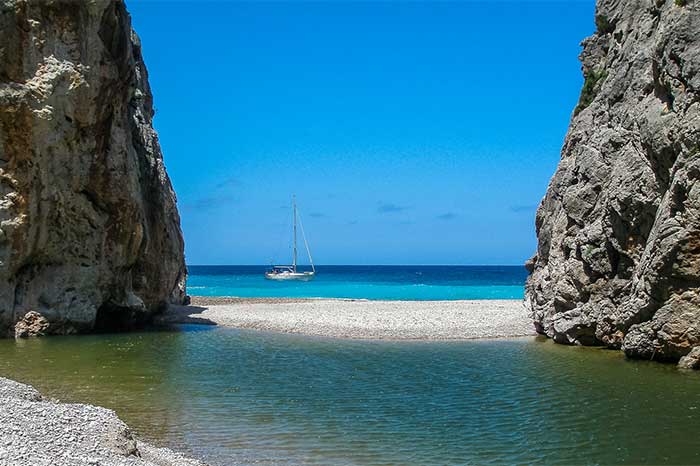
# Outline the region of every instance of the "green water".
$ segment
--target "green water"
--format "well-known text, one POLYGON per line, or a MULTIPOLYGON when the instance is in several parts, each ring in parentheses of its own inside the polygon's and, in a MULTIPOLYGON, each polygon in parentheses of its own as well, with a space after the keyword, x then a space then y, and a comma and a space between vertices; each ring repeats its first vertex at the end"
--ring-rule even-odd
POLYGON ((560 346, 533 338, 439 343, 371 342, 328 340, 209 327, 182 326, 178 331, 38 339, 25 341, 0 340, 0 375, 33 384, 45 393, 65 401, 88 402, 112 408, 143 438, 200 456, 213 464, 350 464, 373 465, 406 464, 621 464, 700 463, 700 374, 678 372, 674 367, 654 363, 626 361, 619 352, 560 346))

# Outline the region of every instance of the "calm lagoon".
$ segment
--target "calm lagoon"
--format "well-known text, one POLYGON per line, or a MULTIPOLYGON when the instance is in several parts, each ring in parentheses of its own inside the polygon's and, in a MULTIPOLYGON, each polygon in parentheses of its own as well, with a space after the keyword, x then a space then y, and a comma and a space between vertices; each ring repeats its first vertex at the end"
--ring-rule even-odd
POLYGON ((214 465, 249 464, 329 464, 388 465, 541 463, 556 464, 659 464, 700 463, 700 374, 679 372, 671 365, 625 360, 620 352, 593 348, 564 347, 536 338, 442 342, 402 342, 334 340, 202 326, 181 326, 167 331, 0 341, 0 375, 32 384, 47 395, 66 401, 91 403, 114 409, 142 438, 201 457, 214 465))

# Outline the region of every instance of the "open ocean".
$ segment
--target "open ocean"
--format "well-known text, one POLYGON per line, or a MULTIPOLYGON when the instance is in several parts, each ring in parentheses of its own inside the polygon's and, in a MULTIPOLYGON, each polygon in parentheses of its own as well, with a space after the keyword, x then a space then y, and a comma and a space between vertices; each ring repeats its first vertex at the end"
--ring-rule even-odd
POLYGON ((313 297, 391 300, 449 300, 472 299, 522 299, 527 272, 523 266, 318 266, 316 279, 306 282, 265 280, 264 275, 267 266, 199 266, 189 265, 188 294, 198 296, 277 297, 313 297))

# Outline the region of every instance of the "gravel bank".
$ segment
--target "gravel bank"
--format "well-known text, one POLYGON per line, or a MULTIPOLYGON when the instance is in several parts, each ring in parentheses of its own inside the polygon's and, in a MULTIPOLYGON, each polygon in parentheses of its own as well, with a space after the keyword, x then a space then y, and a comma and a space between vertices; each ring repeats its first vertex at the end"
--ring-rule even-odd
POLYGON ((110 410, 90 405, 61 403, 45 399, 33 387, 0 377, 0 465, 29 466, 205 466, 202 462, 184 457, 168 449, 155 447, 135 439, 127 426, 110 410))
POLYGON ((447 340, 535 335, 532 321, 521 300, 426 301, 382 301, 322 299, 215 298, 195 297, 191 306, 172 306, 162 317, 163 323, 194 323, 215 324, 231 327, 339 338, 409 340, 447 340))

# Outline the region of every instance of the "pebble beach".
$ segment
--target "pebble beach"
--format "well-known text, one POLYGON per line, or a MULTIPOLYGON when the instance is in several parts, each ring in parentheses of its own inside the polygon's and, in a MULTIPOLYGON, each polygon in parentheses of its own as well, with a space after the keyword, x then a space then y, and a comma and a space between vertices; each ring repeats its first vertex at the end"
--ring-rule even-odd
POLYGON ((211 324, 237 328, 335 338, 399 340, 456 340, 526 336, 535 334, 532 322, 521 300, 417 301, 381 301, 338 299, 249 298, 193 297, 190 306, 171 306, 161 318, 162 323, 190 323, 211 324))
POLYGON ((87 404, 61 403, 56 400, 47 399, 31 386, 0 377, 0 465, 25 466, 81 466, 85 465, 116 466, 205 466, 203 462, 188 458, 167 448, 159 448, 138 440, 112 410, 87 404))

